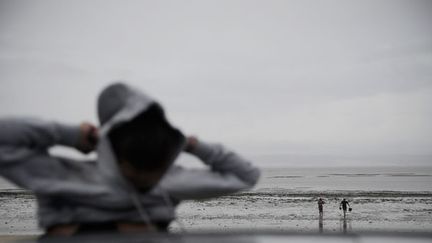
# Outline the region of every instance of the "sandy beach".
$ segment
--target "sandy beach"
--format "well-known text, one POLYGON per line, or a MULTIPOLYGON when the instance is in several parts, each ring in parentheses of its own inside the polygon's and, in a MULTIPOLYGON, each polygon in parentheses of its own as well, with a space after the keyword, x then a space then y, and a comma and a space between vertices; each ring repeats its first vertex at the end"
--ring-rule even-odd
MULTIPOLYGON (((220 232, 257 230, 272 231, 302 232, 309 233, 317 232, 328 233, 389 232, 432 232, 432 194, 428 193, 410 194, 391 193, 338 192, 329 194, 315 193, 309 193, 305 196, 300 193, 278 193, 265 195, 250 193, 245 193, 213 200, 184 203, 177 211, 186 231, 215 231, 220 232), (350 198, 353 210, 344 220, 343 215, 338 206, 341 197, 350 198), (318 195, 326 199, 323 218, 319 217, 316 201, 318 195)), ((174 224, 172 229, 178 229, 174 224)))
MULTIPOLYGON (((183 202, 177 209, 178 221, 171 224, 170 228, 171 232, 211 232, 264 231, 312 233, 408 232, 423 232, 432 233, 432 195, 431 184, 432 176, 431 169, 420 168, 414 169, 401 168, 345 169, 290 169, 265 169, 262 178, 254 190, 208 200, 188 201, 183 202), (339 202, 346 197, 354 210, 344 219, 342 213, 339 209, 339 202), (322 197, 325 201, 323 218, 319 217, 317 205, 317 197, 322 197)), ((11 188, 4 184, 0 191, 0 235, 36 235, 42 233, 37 225, 35 197, 27 191, 11 188)))
MULTIPOLYGON (((364 192, 349 193, 338 192, 321 195, 327 198, 322 219, 318 216, 315 197, 319 194, 310 192, 305 196, 305 192, 297 193, 283 193, 265 194, 254 192, 248 192, 210 200, 185 202, 178 209, 179 222, 173 223, 170 228, 174 232, 181 232, 181 226, 188 232, 218 232, 251 231, 261 230, 266 231, 299 232, 312 233, 316 232, 333 233, 386 232, 432 232, 432 193, 421 193, 411 194, 405 193, 383 192, 376 193, 364 192), (339 199, 335 199, 335 195, 344 196, 351 199, 353 210, 344 220, 341 212, 338 208, 339 199)), ((0 193, 0 200, 2 204, 0 211, 0 235, 32 235, 42 233, 37 227, 35 212, 35 200, 33 196, 26 192, 14 190, 0 193)))

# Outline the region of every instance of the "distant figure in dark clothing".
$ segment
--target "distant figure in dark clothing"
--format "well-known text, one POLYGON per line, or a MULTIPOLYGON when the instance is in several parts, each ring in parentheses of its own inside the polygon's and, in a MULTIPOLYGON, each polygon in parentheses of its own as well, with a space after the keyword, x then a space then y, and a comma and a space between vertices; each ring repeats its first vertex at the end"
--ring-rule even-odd
POLYGON ((346 217, 347 205, 350 206, 348 201, 345 199, 343 199, 340 204, 339 210, 340 209, 342 209, 343 210, 344 218, 346 217))
POLYGON ((318 203, 319 215, 322 216, 323 214, 323 204, 325 204, 324 200, 321 198, 318 199, 318 203))

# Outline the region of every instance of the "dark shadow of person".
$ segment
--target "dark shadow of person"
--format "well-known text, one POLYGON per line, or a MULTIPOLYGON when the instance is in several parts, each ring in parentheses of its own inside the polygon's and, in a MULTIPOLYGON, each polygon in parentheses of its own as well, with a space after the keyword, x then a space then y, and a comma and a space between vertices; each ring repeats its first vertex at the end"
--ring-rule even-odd
POLYGON ((349 219, 345 217, 346 218, 341 218, 340 221, 340 227, 341 233, 346 234, 352 232, 352 230, 351 219, 349 219))
POLYGON ((321 214, 319 214, 319 219, 318 223, 319 229, 319 233, 323 233, 323 215, 321 214))

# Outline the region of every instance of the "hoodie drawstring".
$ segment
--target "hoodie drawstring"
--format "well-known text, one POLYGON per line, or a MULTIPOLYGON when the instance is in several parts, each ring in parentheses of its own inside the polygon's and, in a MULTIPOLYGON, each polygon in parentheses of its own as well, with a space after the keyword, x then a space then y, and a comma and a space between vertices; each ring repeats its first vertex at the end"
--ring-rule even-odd
POLYGON ((143 207, 142 206, 138 197, 136 193, 131 193, 131 196, 133 203, 137 209, 139 214, 142 219, 147 225, 151 225, 151 221, 147 213, 143 207))
MULTIPOLYGON (((148 214, 143 207, 140 201, 136 192, 131 192, 131 196, 133 203, 137 209, 140 216, 145 223, 149 225, 153 225, 152 224, 151 220, 148 214)), ((169 196, 164 190, 160 190, 163 199, 168 208, 175 213, 175 208, 169 196)), ((180 230, 181 233, 185 233, 186 231, 183 223, 176 217, 175 216, 173 221, 176 221, 179 226, 180 230)))

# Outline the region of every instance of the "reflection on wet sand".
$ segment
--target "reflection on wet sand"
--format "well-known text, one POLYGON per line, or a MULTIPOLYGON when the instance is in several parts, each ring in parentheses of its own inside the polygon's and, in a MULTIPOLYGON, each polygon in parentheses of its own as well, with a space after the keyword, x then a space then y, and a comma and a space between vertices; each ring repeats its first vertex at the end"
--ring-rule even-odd
POLYGON ((319 233, 323 233, 323 214, 319 214, 319 223, 318 221, 319 227, 319 233))
POLYGON ((340 232, 344 234, 346 234, 352 232, 352 230, 351 219, 349 219, 345 217, 340 219, 340 232))

